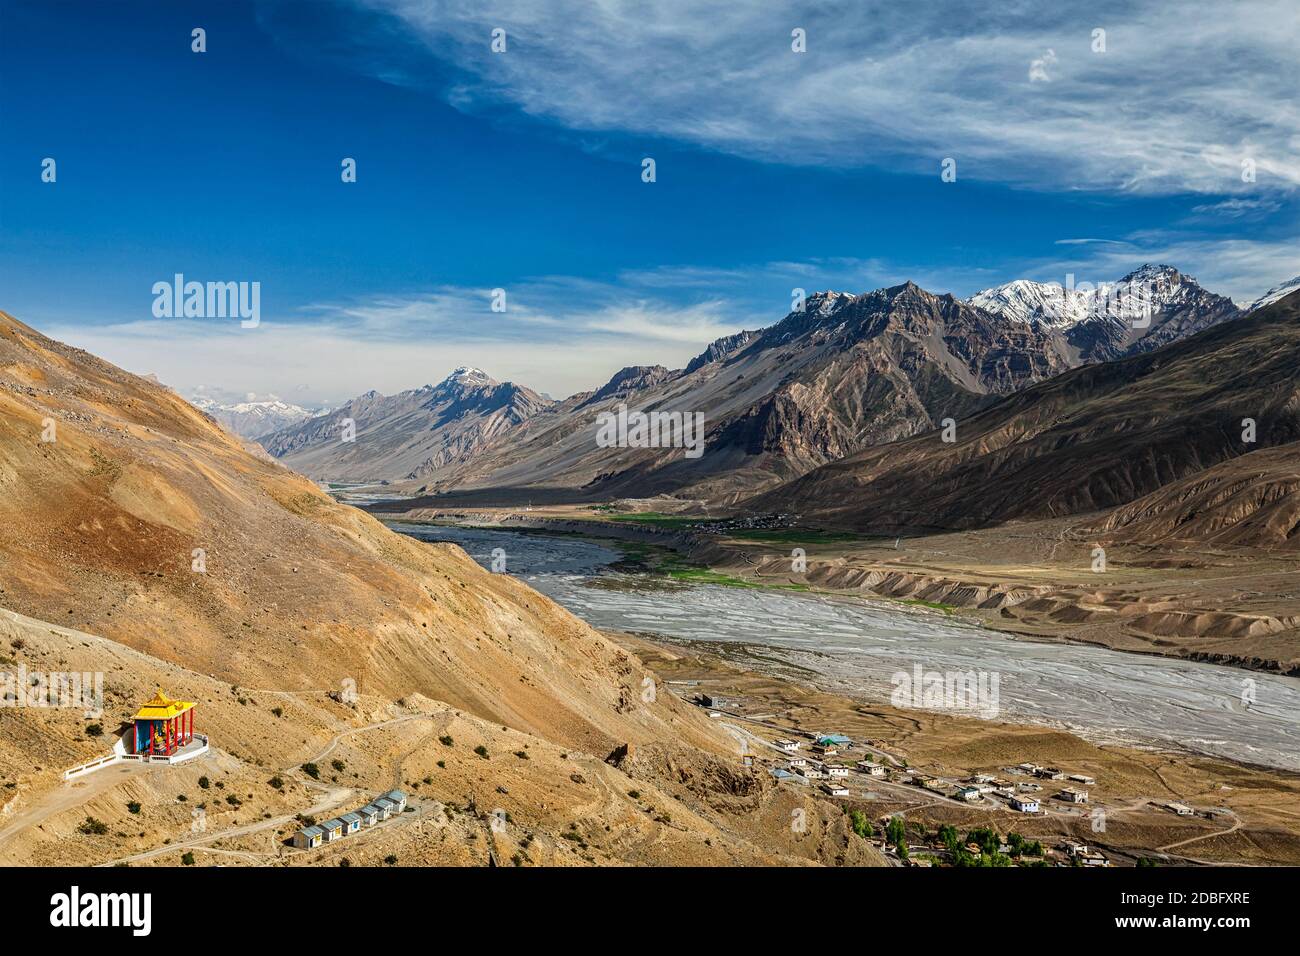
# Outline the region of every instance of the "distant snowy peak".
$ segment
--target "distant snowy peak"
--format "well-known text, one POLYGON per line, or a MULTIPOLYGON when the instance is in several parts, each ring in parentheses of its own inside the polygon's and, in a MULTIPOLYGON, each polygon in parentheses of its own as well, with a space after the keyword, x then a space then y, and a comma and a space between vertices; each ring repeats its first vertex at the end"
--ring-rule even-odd
POLYGON ((1247 311, 1253 311, 1273 303, 1300 289, 1300 275, 1299 275, 1271 289, 1258 299, 1248 306, 1247 311))
POLYGON ((277 399, 231 403, 224 403, 211 398, 199 397, 190 400, 193 405, 211 416, 227 429, 245 438, 254 439, 291 425, 304 421, 322 413, 277 399))
POLYGON ((1153 312, 1161 312, 1205 297, 1218 298, 1207 292, 1192 278, 1167 265, 1145 264, 1116 282, 1086 283, 1067 276, 1067 283, 1043 283, 1022 279, 978 292, 966 302, 1014 321, 1026 323, 1036 322, 1051 328, 1067 329, 1087 321, 1103 320, 1114 321, 1147 307, 1153 312))
POLYGON ((1054 327, 1070 326, 1087 318, 1091 313, 1091 304, 1081 296, 1066 296, 1064 287, 1058 284, 1036 282, 1029 280, 1019 279, 1003 285, 980 291, 966 300, 969 304, 1018 322, 1029 323, 1035 321, 1054 327))
POLYGON ((498 384, 497 382, 480 369, 467 366, 459 366, 450 373, 444 380, 442 384, 461 384, 475 386, 498 384))

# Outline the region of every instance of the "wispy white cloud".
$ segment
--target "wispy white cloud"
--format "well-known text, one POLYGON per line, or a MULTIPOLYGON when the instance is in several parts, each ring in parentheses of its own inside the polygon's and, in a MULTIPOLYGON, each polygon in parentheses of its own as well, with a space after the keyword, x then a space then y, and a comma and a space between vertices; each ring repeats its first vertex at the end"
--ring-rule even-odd
POLYGON ((953 156, 963 176, 1055 188, 1166 192, 1249 193, 1300 186, 1300 109, 1293 91, 1300 86, 1300 23, 1292 0, 1099 0, 1073 13, 1053 3, 1007 4, 986 0, 923 4, 833 3, 815 9, 789 0, 724 6, 684 0, 647 4, 630 0, 503 0, 486 5, 476 0, 354 0, 361 6, 393 15, 438 57, 451 59, 464 73, 449 97, 466 110, 506 105, 582 133, 615 131, 668 137, 757 159, 845 166, 876 165, 938 172, 939 158, 953 156), (791 51, 790 30, 798 25, 807 31, 807 53, 791 51), (490 30, 507 30, 507 53, 489 52, 490 30), (1242 162, 1255 163, 1257 183, 1242 182, 1242 162), (1105 51, 1096 52, 1095 29, 1106 30, 1105 51))
POLYGON ((1276 200, 1264 199, 1234 198, 1213 203, 1199 204, 1193 207, 1189 222, 1239 221, 1252 221, 1266 218, 1282 208, 1282 204, 1276 200))
MULTIPOLYGON (((215 394, 276 393, 307 403, 333 403, 371 389, 392 393, 438 380, 458 364, 476 365, 497 376, 560 396, 598 386, 623 365, 660 363, 679 368, 715 338, 755 325, 754 300, 732 300, 719 293, 725 288, 744 289, 747 273, 718 271, 710 284, 698 284, 704 270, 662 268, 642 273, 630 272, 608 283, 582 277, 546 276, 506 287, 503 312, 492 311, 493 289, 442 286, 416 294, 377 296, 353 301, 316 303, 282 315, 263 314, 260 326, 249 330, 221 320, 140 320, 87 326, 53 324, 42 331, 139 373, 152 373, 187 395, 205 389, 215 394)), ((763 325, 782 314, 780 302, 763 312, 763 325)))

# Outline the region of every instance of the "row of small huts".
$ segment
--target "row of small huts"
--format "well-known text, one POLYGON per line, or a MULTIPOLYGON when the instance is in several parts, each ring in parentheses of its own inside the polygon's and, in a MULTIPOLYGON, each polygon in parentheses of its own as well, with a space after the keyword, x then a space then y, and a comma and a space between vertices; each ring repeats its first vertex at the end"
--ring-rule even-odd
POLYGON ((312 849, 375 825, 406 809, 406 796, 401 790, 392 790, 355 812, 350 812, 315 825, 306 826, 298 830, 293 839, 294 846, 303 849, 312 849))

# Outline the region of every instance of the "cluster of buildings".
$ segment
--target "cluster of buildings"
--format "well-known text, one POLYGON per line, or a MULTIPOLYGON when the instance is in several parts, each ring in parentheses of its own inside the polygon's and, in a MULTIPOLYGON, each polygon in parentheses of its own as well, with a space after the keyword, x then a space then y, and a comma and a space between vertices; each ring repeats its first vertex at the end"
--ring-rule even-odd
POLYGON ((769 514, 698 522, 692 524, 691 530, 711 534, 725 535, 740 530, 775 530, 795 527, 798 516, 786 513, 773 513, 769 514))
POLYGON ((347 813, 319 824, 304 827, 298 830, 293 839, 294 846, 303 849, 313 849, 376 825, 405 810, 406 806, 406 796, 401 790, 392 790, 357 811, 347 813))
MULTIPOLYGON (((841 759, 840 750, 852 748, 852 740, 841 734, 813 735, 807 758, 801 753, 804 745, 798 740, 786 738, 774 740, 773 745, 788 756, 784 766, 768 770, 776 779, 818 783, 821 790, 833 796, 849 796, 847 782, 854 773, 871 778, 887 777, 893 783, 912 784, 974 804, 987 796, 1001 797, 1017 812, 1032 814, 1043 812, 1040 797, 1041 785, 1030 781, 1012 782, 988 773, 976 773, 954 789, 950 781, 901 768, 891 768, 869 759, 857 760, 852 766, 841 759)), ((1055 799, 1072 804, 1087 804, 1090 793, 1081 787, 1095 784, 1094 778, 1081 773, 1067 774, 1058 768, 1023 763, 1013 767, 1004 768, 1007 773, 1054 781, 1068 781, 1083 786, 1066 786, 1055 793, 1055 799)), ((725 706, 725 701, 709 698, 713 706, 725 706)))
MULTIPOLYGON (((1091 786, 1095 784, 1095 778, 1081 773, 1068 774, 1056 767, 1041 766, 1027 762, 1006 769, 1010 773, 1030 776, 1040 779, 1055 781, 1068 781, 1084 786, 1091 786)), ((1077 804, 1086 804, 1089 800, 1089 791, 1079 786, 1067 786, 1057 792, 1054 798, 1068 803, 1077 804)), ((1039 804, 1037 800, 1021 796, 1014 796, 1011 800, 1012 807, 1023 812, 1038 812, 1039 804), (1034 809, 1022 809, 1030 805, 1034 809)), ((1042 790, 1039 785, 1030 783, 1019 783, 1016 788, 1019 795, 1042 790)))
POLYGON ((805 782, 820 781, 819 788, 830 796, 849 796, 847 780, 855 773, 869 777, 885 776, 886 768, 869 760, 860 760, 851 766, 840 759, 840 749, 852 747, 851 739, 841 734, 815 735, 809 750, 811 757, 801 756, 802 743, 792 739, 779 739, 773 742, 778 749, 790 755, 784 768, 772 768, 769 772, 778 779, 801 779, 805 782))

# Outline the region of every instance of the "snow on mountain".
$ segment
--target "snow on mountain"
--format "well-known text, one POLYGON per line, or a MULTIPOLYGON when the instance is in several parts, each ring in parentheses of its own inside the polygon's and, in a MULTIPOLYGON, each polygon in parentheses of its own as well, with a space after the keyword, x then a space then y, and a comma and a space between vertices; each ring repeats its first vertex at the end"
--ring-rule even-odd
POLYGON ((466 366, 459 366, 452 371, 443 381, 440 385, 458 384, 473 387, 488 385, 499 384, 484 372, 477 368, 466 366))
POLYGON ((277 399, 231 403, 205 397, 191 398, 191 403, 214 418, 226 429, 245 438, 254 439, 313 417, 324 412, 309 409, 277 399))
POLYGON ((1085 295, 1065 295, 1066 290, 1060 284, 1035 282, 1031 280, 1019 279, 996 287, 980 291, 966 300, 970 304, 1018 322, 1029 323, 1036 320, 1052 327, 1070 326, 1089 317, 1091 313, 1091 300, 1085 295))
POLYGON ((1254 311, 1272 303, 1300 289, 1300 275, 1299 275, 1269 290, 1262 296, 1247 307, 1247 311, 1254 311))
POLYGON ((1163 312, 1183 306, 1206 293, 1196 280, 1167 265, 1145 264, 1116 282, 1087 283, 1077 282, 1070 275, 1065 285, 1021 279, 978 292, 967 300, 971 304, 1012 320, 1025 323, 1037 322, 1051 328, 1068 329, 1088 321, 1121 322, 1139 316, 1146 308, 1153 312, 1163 312))

